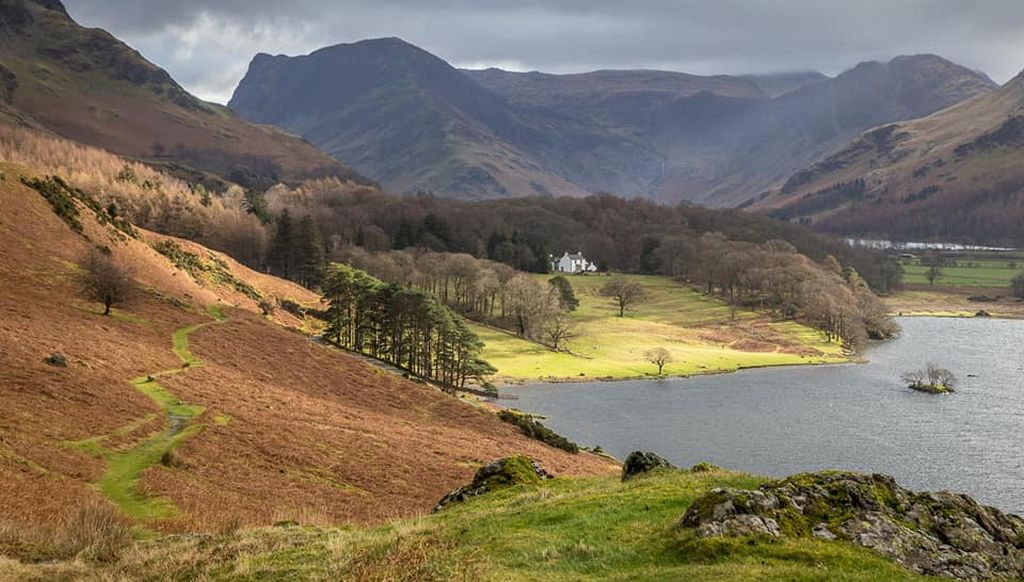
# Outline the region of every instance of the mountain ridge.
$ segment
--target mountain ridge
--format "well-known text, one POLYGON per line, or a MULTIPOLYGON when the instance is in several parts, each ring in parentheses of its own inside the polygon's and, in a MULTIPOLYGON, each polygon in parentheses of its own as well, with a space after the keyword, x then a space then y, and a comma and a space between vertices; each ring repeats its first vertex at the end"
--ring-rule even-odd
POLYGON ((1016 245, 1023 241, 1016 226, 1024 215, 1024 171, 1018 170, 1024 160, 1024 71, 998 89, 961 102, 923 118, 876 127, 854 138, 842 147, 791 175, 780 188, 765 193, 750 206, 754 209, 842 234, 928 239, 939 238, 1016 245))
POLYGON ((751 77, 721 75, 707 76, 653 70, 603 70, 563 75, 509 72, 499 69, 459 70, 420 48, 395 37, 335 45, 295 57, 256 55, 228 105, 251 121, 277 125, 300 135, 396 192, 428 191, 460 199, 540 195, 575 195, 603 191, 673 203, 686 200, 713 206, 735 206, 784 180, 786 176, 863 130, 885 122, 924 115, 992 88, 987 78, 932 54, 897 57, 886 63, 866 62, 834 78, 809 72, 751 77))

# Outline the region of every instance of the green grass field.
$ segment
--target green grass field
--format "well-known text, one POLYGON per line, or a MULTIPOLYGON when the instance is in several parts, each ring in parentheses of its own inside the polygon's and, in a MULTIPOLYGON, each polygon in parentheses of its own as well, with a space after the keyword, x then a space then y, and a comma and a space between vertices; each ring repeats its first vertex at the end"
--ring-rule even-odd
MULTIPOLYGON (((979 259, 957 259, 957 265, 942 267, 940 276, 935 282, 935 287, 976 287, 1009 288, 1013 278, 1021 273, 1024 269, 1013 260, 979 259)), ((918 260, 910 260, 902 262, 904 270, 904 282, 908 284, 928 285, 926 274, 929 269, 918 260)))
POLYGON ((694 500, 715 487, 753 488, 766 479, 724 471, 703 472, 675 471, 642 476, 622 484, 617 477, 561 479, 493 492, 420 519, 396 521, 382 527, 326 529, 299 527, 275 527, 204 536, 172 536, 141 543, 111 564, 90 564, 83 561, 35 566, 0 560, 19 579, 46 579, 62 573, 61 579, 93 579, 314 580, 383 580, 406 581, 446 580, 555 581, 615 580, 736 580, 851 581, 925 580, 879 555, 847 542, 800 538, 701 538, 676 523, 694 500))
MULTIPOLYGON (((665 367, 664 374, 677 375, 724 372, 753 367, 841 362, 847 360, 840 345, 826 342, 821 333, 794 322, 772 322, 752 312, 733 309, 724 303, 704 296, 666 277, 622 275, 640 282, 649 295, 638 307, 621 319, 612 301, 598 293, 609 277, 593 275, 568 277, 580 302, 580 308, 572 314, 579 336, 567 343, 572 353, 555 352, 541 345, 523 340, 510 333, 476 325, 473 330, 485 341, 484 357, 498 369, 497 378, 506 381, 612 379, 636 378, 655 374, 658 369, 644 359, 644 351, 660 346, 670 351, 674 360, 665 367)), ((538 276, 546 281, 551 276, 538 276)))

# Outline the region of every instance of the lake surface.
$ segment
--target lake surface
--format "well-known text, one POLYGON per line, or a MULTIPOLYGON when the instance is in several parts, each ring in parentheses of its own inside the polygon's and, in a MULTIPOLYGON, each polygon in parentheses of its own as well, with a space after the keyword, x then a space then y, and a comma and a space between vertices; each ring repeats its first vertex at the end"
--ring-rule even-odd
POLYGON ((1024 515, 1024 321, 975 319, 900 318, 903 333, 896 340, 871 346, 866 355, 870 363, 749 370, 732 374, 665 380, 530 385, 503 389, 503 393, 520 397, 511 406, 546 416, 545 424, 583 446, 599 446, 620 459, 633 450, 652 450, 683 467, 705 460, 732 469, 770 476, 825 469, 844 469, 891 474, 903 485, 916 489, 947 489, 968 493, 984 503, 1024 515), (954 371, 961 380, 956 394, 932 396, 907 389, 899 380, 900 373, 922 367, 930 360, 954 371))

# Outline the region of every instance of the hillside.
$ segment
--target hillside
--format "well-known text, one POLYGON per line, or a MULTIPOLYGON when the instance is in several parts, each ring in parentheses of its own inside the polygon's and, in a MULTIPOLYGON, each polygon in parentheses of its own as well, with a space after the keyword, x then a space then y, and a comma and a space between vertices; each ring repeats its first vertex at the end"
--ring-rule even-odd
POLYGON ((42 180, 39 193, 20 181, 35 176, 30 168, 0 165, 0 200, 6 210, 0 220, 0 274, 5 284, 0 299, 0 369, 5 370, 0 397, 0 500, 5 528, 60 522, 86 504, 110 504, 142 525, 167 530, 211 531, 229 524, 266 525, 283 520, 327 524, 375 521, 427 512, 442 494, 469 478, 481 463, 516 451, 536 456, 558 474, 600 474, 616 468, 610 461, 588 454, 568 455, 529 439, 483 410, 319 344, 293 329, 310 325, 279 306, 271 319, 260 315, 257 300, 317 305, 319 298, 293 284, 249 270, 225 256, 192 243, 138 230, 136 239, 124 223, 90 207, 58 182, 42 180), (75 289, 76 266, 89 248, 105 247, 136 281, 136 292, 124 306, 116 305, 111 318, 100 315, 101 307, 80 298, 75 289), (67 361, 64 367, 43 361, 58 352, 67 361))
POLYGON ((465 580, 554 581, 609 580, 680 580, 709 581, 790 580, 896 581, 937 580, 920 576, 867 549, 848 543, 805 537, 702 538, 677 523, 695 501, 715 487, 751 489, 767 480, 726 470, 660 472, 620 483, 618 478, 561 479, 490 493, 423 519, 396 521, 374 529, 334 529, 279 527, 209 536, 161 537, 157 543, 139 544, 114 563, 92 565, 78 561, 32 564, 6 563, 18 577, 34 581, 58 577, 170 577, 177 571, 208 580, 341 579, 421 581, 465 580))
POLYGON ((332 46, 299 57, 256 55, 229 106, 248 120, 275 125, 302 136, 395 192, 431 191, 441 196, 469 199, 583 194, 603 191, 673 203, 688 200, 712 206, 735 206, 780 182, 792 173, 864 130, 881 123, 923 116, 993 88, 989 78, 931 54, 897 58, 887 63, 864 63, 832 79, 810 72, 743 77, 694 75, 650 70, 606 70, 576 74, 514 73, 498 69, 458 70, 434 55, 394 37, 332 46))
POLYGON ((752 207, 785 219, 798 220, 835 233, 867 235, 899 239, 962 240, 988 244, 1021 245, 1019 225, 1024 213, 1024 164, 1024 74, 995 90, 918 120, 881 126, 865 133, 823 159, 794 174, 779 190, 767 194, 752 207))
POLYGON ((308 178, 333 176, 360 181, 366 180, 308 143, 276 129, 250 124, 221 106, 203 102, 188 93, 164 71, 103 30, 84 28, 76 23, 58 0, 0 0, 0 122, 45 129, 61 136, 155 164, 195 182, 202 178, 228 180, 249 187, 266 188, 280 181, 293 182, 308 178))

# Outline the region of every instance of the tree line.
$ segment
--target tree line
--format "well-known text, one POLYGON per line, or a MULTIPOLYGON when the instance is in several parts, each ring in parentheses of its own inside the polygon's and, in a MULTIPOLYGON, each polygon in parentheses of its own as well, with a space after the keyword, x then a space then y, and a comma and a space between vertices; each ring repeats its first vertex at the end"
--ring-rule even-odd
MULTIPOLYGON (((869 338, 888 338, 898 330, 883 305, 856 270, 828 255, 821 263, 810 260, 785 241, 774 240, 759 244, 733 241, 719 233, 709 233, 697 238, 673 237, 655 255, 665 266, 665 273, 736 306, 769 313, 776 317, 801 321, 823 332, 829 341, 838 341, 857 349, 869 338)), ((370 253, 359 247, 346 247, 336 255, 341 261, 366 270, 387 281, 430 293, 468 318, 511 330, 520 336, 558 349, 577 334, 569 313, 578 304, 567 279, 557 276, 547 283, 514 270, 502 263, 474 258, 470 255, 411 250, 370 253)), ((601 292, 616 306, 620 316, 642 300, 643 288, 630 281, 612 276, 601 292)))
POLYGON ((323 284, 324 300, 328 305, 323 315, 328 325, 323 337, 327 341, 343 348, 364 354, 399 367, 415 375, 435 382, 451 391, 465 387, 470 378, 485 386, 485 378, 496 370, 480 356, 483 344, 462 318, 443 305, 433 294, 391 283, 386 283, 360 270, 344 265, 332 265, 328 270, 323 284))
POLYGON ((352 246, 335 253, 338 260, 393 284, 429 294, 467 318, 514 332, 519 336, 548 346, 556 350, 564 348, 565 341, 575 336, 575 329, 568 314, 579 305, 568 279, 558 276, 544 282, 499 262, 476 258, 470 255, 417 250, 388 251, 371 253, 360 247, 352 246))

